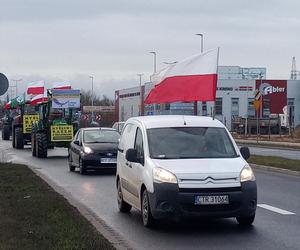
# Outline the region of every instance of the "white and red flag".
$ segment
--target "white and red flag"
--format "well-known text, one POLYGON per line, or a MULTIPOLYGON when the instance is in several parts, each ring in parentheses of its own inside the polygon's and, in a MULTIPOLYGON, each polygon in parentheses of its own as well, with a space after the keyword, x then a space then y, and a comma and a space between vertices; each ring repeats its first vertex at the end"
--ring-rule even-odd
POLYGON ((44 92, 44 82, 42 79, 41 81, 37 81, 29 83, 27 89, 27 94, 32 95, 36 95, 45 93, 44 92))
POLYGON ((178 62, 167 71, 163 78, 150 92, 145 100, 145 104, 160 103, 182 102, 203 101, 215 101, 216 96, 217 76, 219 49, 215 49, 203 53, 194 55, 178 62))
POLYGON ((65 81, 61 82, 55 82, 52 84, 52 88, 55 89, 71 89, 71 85, 68 81, 65 81))
POLYGON ((47 92, 48 91, 45 91, 41 94, 39 94, 32 97, 30 104, 31 105, 33 106, 41 103, 46 102, 48 101, 47 92))

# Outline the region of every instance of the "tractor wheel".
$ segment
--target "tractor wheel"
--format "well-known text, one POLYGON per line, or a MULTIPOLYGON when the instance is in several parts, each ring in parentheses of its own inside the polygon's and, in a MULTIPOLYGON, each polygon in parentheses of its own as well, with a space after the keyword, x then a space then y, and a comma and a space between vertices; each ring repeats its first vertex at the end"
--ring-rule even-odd
POLYGON ((32 126, 31 137, 31 146, 32 156, 35 157, 36 155, 36 132, 34 126, 32 126))
POLYGON ((9 125, 4 125, 2 131, 2 139, 5 140, 9 140, 10 138, 10 129, 9 125))
POLYGON ((39 132, 37 133, 36 134, 36 156, 39 158, 47 158, 47 142, 48 144, 47 136, 45 132, 39 132))
POLYGON ((15 148, 15 129, 13 126, 12 131, 12 147, 15 148))
POLYGON ((23 149, 24 147, 24 141, 23 132, 21 128, 19 127, 15 128, 14 136, 15 138, 15 147, 18 149, 23 149))

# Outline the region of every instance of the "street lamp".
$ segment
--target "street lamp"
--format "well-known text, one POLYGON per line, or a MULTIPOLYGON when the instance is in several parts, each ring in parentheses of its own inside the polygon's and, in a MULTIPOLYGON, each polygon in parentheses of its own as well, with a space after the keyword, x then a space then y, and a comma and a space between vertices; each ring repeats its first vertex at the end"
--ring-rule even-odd
POLYGON ((92 90, 91 97, 92 101, 91 99, 92 111, 92 123, 94 120, 94 107, 93 109, 94 105, 94 100, 93 96, 94 98, 93 91, 93 81, 94 77, 93 76, 89 76, 90 80, 91 78, 92 90))
POLYGON ((201 48, 200 46, 201 50, 201 53, 203 53, 203 34, 201 33, 197 33, 199 34, 194 34, 201 37, 201 48))
POLYGON ((140 115, 142 115, 142 107, 143 103, 142 90, 142 76, 145 74, 136 74, 139 76, 140 80, 140 115))
POLYGON ((156 52, 155 51, 151 51, 153 52, 149 52, 154 55, 154 73, 153 74, 157 73, 156 72, 156 52))
POLYGON ((173 62, 162 62, 167 65, 172 65, 177 63, 179 61, 175 61, 173 62))

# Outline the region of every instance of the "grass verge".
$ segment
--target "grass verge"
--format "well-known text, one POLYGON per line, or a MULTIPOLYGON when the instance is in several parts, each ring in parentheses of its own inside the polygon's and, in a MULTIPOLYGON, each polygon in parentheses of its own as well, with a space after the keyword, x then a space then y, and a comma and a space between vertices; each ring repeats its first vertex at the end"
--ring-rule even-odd
POLYGON ((114 249, 110 243, 100 234, 96 230, 83 216, 60 195, 53 190, 49 185, 31 171, 27 166, 14 164, 4 164, 0 163, 0 249, 99 249, 114 249))
POLYGON ((251 155, 251 156, 247 161, 247 162, 260 165, 269 166, 280 168, 287 169, 295 171, 300 171, 300 160, 289 159, 281 157, 271 156, 267 156, 251 155))

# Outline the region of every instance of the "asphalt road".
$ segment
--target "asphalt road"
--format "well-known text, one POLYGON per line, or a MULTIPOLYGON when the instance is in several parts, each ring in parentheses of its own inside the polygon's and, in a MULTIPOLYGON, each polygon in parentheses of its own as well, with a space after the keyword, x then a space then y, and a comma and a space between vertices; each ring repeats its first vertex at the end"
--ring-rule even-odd
MULTIPOLYGON (((254 155, 271 156, 275 156, 287 158, 292 159, 300 160, 300 150, 289 149, 275 148, 262 147, 252 146, 249 145, 250 153, 254 155)), ((242 146, 241 144, 240 146, 242 146)))
POLYGON ((119 213, 116 200, 115 178, 113 174, 94 173, 87 176, 82 176, 77 173, 69 173, 67 163, 67 151, 63 149, 49 150, 49 158, 45 159, 32 158, 30 148, 22 150, 11 149, 11 142, 5 141, 0 141, 0 157, 10 159, 16 162, 27 164, 46 175, 53 181, 91 209, 109 225, 131 243, 138 250, 165 249, 243 249, 300 249, 300 177, 296 177, 282 174, 260 171, 256 171, 258 186, 259 202, 260 206, 272 206, 266 208, 257 207, 257 215, 253 227, 246 229, 240 228, 234 219, 226 219, 210 221, 196 220, 174 223, 163 223, 154 229, 148 229, 143 227, 140 214, 134 210, 128 215, 119 213), (284 209, 285 211, 278 210, 277 208, 284 209))

